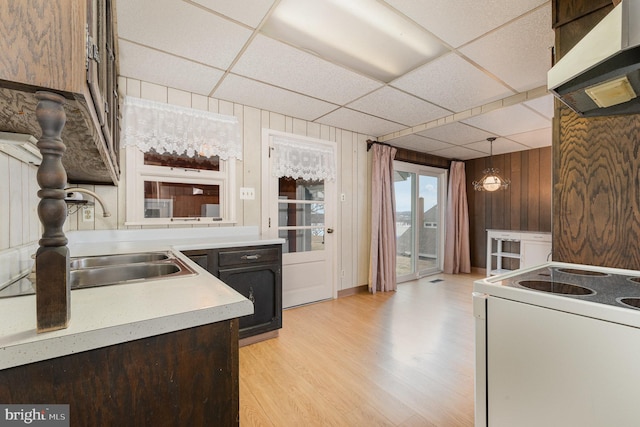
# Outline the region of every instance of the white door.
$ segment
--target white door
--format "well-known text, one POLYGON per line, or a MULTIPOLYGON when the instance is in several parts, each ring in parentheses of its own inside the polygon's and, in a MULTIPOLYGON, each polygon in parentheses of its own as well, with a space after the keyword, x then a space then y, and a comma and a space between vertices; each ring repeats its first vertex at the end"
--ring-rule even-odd
POLYGON ((264 214, 262 228, 264 236, 285 238, 283 249, 283 307, 286 308, 336 297, 334 258, 336 241, 335 222, 336 182, 325 180, 309 180, 285 176, 278 178, 273 172, 274 167, 270 153, 272 149, 272 139, 274 135, 282 135, 305 142, 311 142, 335 147, 335 143, 268 130, 263 132, 263 177, 262 202, 264 214))

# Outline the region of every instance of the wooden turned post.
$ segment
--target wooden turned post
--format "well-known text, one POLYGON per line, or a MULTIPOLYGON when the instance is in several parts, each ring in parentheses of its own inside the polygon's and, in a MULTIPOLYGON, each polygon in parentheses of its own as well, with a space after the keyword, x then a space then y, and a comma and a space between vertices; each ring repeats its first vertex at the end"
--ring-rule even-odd
POLYGON ((38 91, 35 95, 39 102, 36 109, 36 116, 42 131, 42 135, 37 144, 43 158, 37 172, 37 180, 40 187, 37 196, 41 199, 38 205, 38 215, 43 227, 43 234, 39 242, 39 248, 36 253, 36 285, 37 333, 67 328, 70 317, 70 286, 68 241, 62 229, 67 216, 67 207, 64 200, 67 175, 62 163, 62 156, 66 148, 60 136, 66 121, 66 115, 63 107, 64 97, 54 93, 38 91))

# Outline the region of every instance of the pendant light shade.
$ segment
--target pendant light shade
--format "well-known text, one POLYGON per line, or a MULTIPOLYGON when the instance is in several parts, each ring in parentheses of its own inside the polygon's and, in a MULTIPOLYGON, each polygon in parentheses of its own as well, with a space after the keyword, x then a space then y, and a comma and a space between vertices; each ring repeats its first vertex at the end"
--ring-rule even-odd
POLYGON ((486 139, 490 142, 490 167, 483 170, 483 176, 478 180, 472 183, 475 191, 486 191, 493 192, 501 189, 503 190, 507 189, 510 183, 510 180, 502 177, 498 168, 493 168, 492 163, 492 145, 496 137, 491 137, 486 139))

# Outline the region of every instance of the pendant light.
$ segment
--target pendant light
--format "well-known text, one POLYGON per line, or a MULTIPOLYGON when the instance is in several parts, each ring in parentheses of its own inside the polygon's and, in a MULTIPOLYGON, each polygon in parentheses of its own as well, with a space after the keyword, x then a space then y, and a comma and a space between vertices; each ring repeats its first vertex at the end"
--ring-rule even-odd
POLYGON ((482 178, 472 183, 475 191, 486 191, 493 192, 502 189, 507 189, 511 181, 502 177, 498 168, 493 168, 492 159, 492 145, 496 137, 491 137, 486 139, 490 142, 490 167, 483 170, 483 174, 482 178))

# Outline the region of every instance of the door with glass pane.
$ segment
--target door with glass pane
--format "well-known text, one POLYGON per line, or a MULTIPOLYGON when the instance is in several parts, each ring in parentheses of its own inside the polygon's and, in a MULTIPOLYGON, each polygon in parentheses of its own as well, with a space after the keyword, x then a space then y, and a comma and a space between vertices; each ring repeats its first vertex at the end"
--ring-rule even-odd
POLYGON ((285 308, 333 298, 335 291, 335 279, 333 257, 335 242, 334 224, 335 218, 335 182, 322 179, 312 179, 294 178, 286 176, 278 178, 271 173, 271 162, 267 161, 267 167, 269 171, 268 188, 263 198, 263 205, 269 214, 263 223, 263 233, 271 237, 278 237, 285 240, 283 247, 283 307, 285 308))
POLYGON ((442 271, 442 256, 444 244, 444 203, 446 195, 446 170, 421 166, 399 162, 394 162, 394 186, 396 205, 396 236, 397 256, 396 272, 398 283, 442 271))

